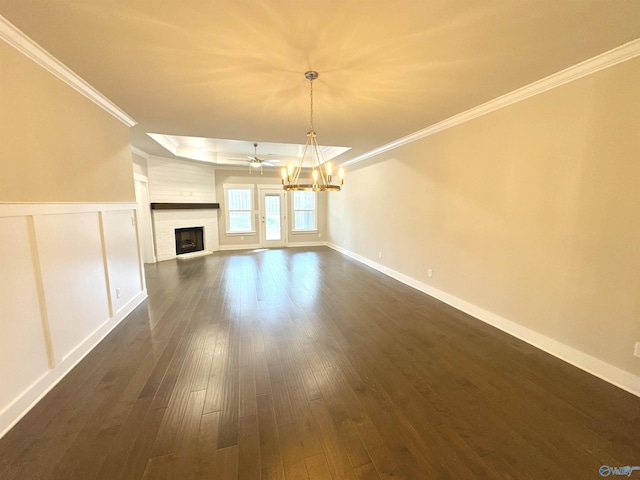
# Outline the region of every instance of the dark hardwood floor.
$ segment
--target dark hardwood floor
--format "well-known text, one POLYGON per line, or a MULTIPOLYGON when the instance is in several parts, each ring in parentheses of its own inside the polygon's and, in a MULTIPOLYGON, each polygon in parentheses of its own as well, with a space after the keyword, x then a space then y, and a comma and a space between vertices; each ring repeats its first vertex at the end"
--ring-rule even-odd
POLYGON ((184 261, 169 261, 147 266, 149 299, 128 317, 0 441, 0 476, 1 480, 74 479, 339 479, 597 479, 599 466, 640 465, 640 399, 571 366, 419 292, 326 248, 225 253, 184 261))

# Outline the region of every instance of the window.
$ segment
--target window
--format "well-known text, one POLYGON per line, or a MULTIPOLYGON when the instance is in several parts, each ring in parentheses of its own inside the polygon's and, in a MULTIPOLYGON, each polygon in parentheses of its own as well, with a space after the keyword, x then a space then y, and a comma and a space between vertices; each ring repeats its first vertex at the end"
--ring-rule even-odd
POLYGON ((250 233, 254 232, 253 217, 253 186, 224 186, 226 202, 227 226, 226 233, 250 233))
POLYGON ((316 224, 316 193, 312 191, 293 191, 293 213, 294 220, 293 227, 293 231, 314 231, 317 229, 316 224))

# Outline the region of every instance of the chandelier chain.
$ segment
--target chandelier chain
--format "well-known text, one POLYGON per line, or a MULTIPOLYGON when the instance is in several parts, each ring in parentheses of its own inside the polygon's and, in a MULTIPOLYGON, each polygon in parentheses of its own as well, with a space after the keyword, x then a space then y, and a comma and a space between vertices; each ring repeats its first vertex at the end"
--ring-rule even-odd
POLYGON ((339 169, 338 183, 333 183, 333 170, 330 162, 325 163, 323 157, 321 150, 317 140, 313 122, 314 122, 313 82, 318 76, 317 71, 309 71, 305 73, 305 78, 310 81, 310 125, 303 151, 298 156, 300 157, 296 167, 291 163, 288 168, 284 167, 281 170, 283 188, 287 191, 340 191, 343 184, 344 173, 342 168, 339 169), (309 183, 299 183, 299 179, 308 153, 309 154, 310 166, 312 177, 309 183))
POLYGON ((311 79, 310 82, 310 131, 314 131, 313 116, 313 79, 311 79))

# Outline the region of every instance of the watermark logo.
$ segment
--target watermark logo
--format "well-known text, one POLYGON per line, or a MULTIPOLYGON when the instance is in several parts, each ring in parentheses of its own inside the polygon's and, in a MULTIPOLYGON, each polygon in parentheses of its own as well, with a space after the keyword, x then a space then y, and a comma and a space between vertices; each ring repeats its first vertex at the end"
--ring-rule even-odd
POLYGON ((602 465, 599 470, 600 475, 603 477, 607 477, 611 475, 620 476, 625 476, 630 477, 632 473, 636 470, 640 471, 640 466, 627 466, 613 467, 606 465, 602 465))

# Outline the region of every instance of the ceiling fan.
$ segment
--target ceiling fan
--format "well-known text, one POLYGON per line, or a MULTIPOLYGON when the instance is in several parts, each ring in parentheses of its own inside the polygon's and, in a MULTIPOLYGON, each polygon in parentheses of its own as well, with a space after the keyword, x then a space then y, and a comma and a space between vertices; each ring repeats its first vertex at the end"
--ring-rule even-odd
MULTIPOLYGON (((261 174, 263 166, 273 167, 277 163, 281 162, 281 160, 272 158, 264 159, 257 156, 257 143, 253 143, 254 149, 254 155, 248 155, 245 157, 235 157, 233 153, 229 154, 221 153, 218 154, 218 164, 239 165, 247 165, 248 163, 250 174, 255 170, 260 169, 261 174)), ((268 156, 275 155, 277 154, 268 154, 268 156)))
POLYGON ((266 160, 260 159, 257 155, 257 148, 258 144, 254 143, 254 156, 246 156, 249 160, 249 169, 251 174, 253 169, 260 168, 262 174, 262 165, 271 166, 275 166, 274 164, 280 161, 275 159, 266 160))

